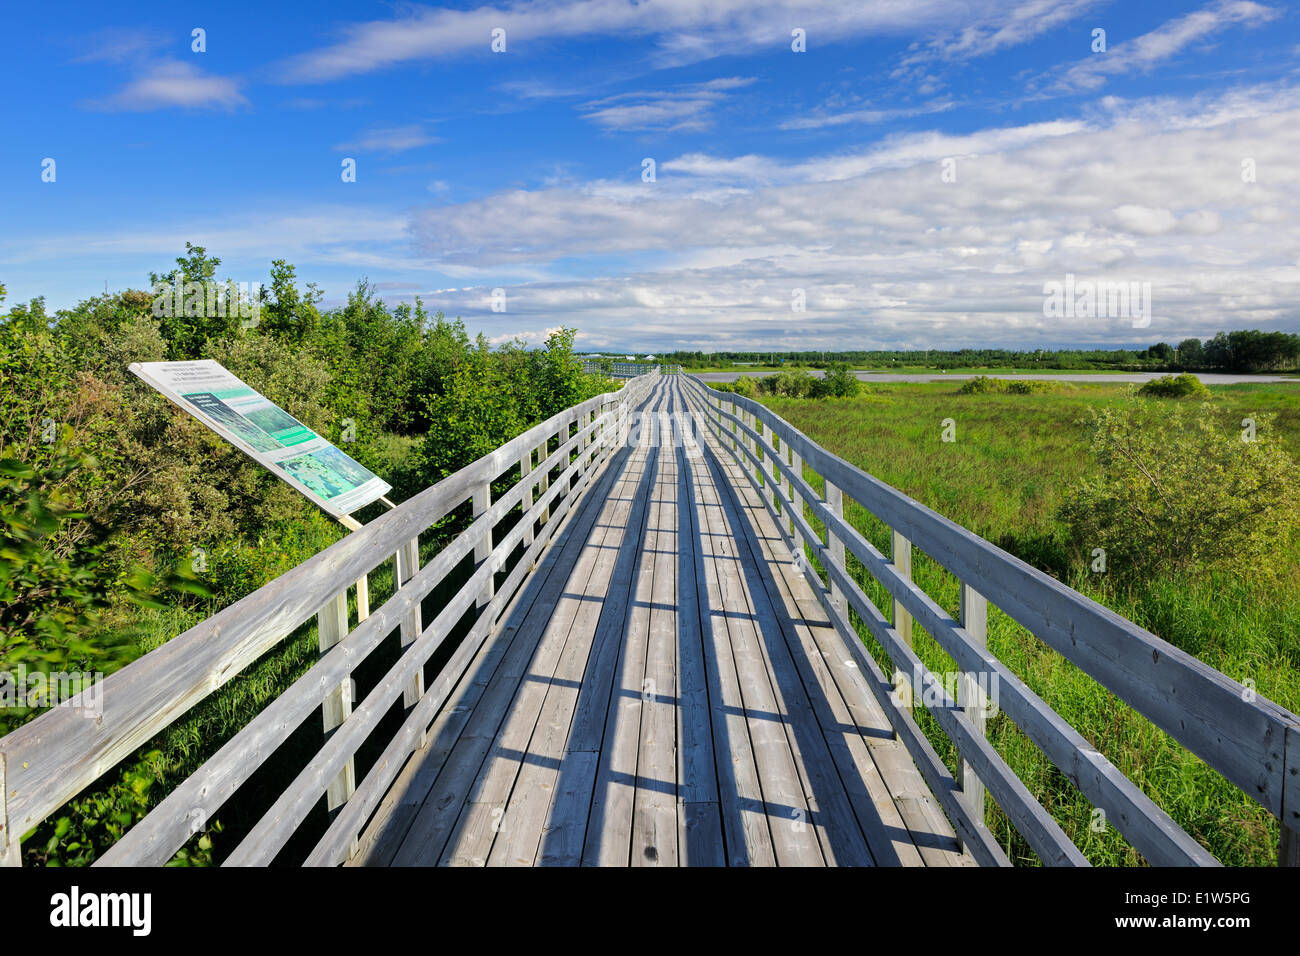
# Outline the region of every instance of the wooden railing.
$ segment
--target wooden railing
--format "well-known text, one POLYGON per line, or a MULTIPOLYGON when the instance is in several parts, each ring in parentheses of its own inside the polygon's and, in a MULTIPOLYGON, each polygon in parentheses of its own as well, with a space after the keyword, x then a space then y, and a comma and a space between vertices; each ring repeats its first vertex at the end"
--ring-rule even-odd
POLYGON ((324 794, 333 819, 306 862, 330 866, 347 858, 358 834, 411 752, 419 747, 438 709, 527 576, 557 528, 627 436, 634 408, 658 378, 653 372, 550 418, 388 512, 287 573, 105 679, 97 689, 102 709, 96 719, 86 717, 76 697, 0 740, 0 862, 18 864, 19 837, 316 615, 322 656, 304 675, 276 698, 96 861, 108 865, 161 865, 169 860, 317 709, 322 713, 325 743, 227 859, 229 865, 270 863, 324 794), (400 633, 400 658, 359 701, 353 701, 352 674, 394 629, 400 633), (355 774, 356 751, 400 697, 406 708, 402 726, 361 780, 355 774), (454 510, 469 505, 473 522, 420 568, 419 536, 454 510), (471 554, 474 572, 430 622, 422 621, 421 601, 471 554), (371 612, 367 576, 391 557, 394 561, 394 595, 371 612), (425 665, 467 615, 474 623, 426 688, 425 665), (348 594, 355 587, 358 624, 349 627, 348 594), (493 500, 492 492, 517 474, 515 483, 493 500))
POLYGON ((981 864, 1008 863, 984 822, 984 792, 990 793, 1032 849, 1046 864, 1086 864, 1086 859, 985 738, 983 689, 996 686, 999 707, 1150 863, 1158 865, 1215 865, 1218 861, 986 648, 987 607, 990 602, 1194 753, 1282 821, 1279 863, 1296 866, 1300 827, 1300 718, 1173 646, 818 446, 764 405, 742 396, 709 388, 693 376, 681 376, 694 416, 715 434, 759 492, 826 609, 963 842, 981 864), (961 581, 959 621, 911 581, 912 548, 920 549, 961 581), (911 646, 912 621, 918 622, 963 671, 955 701, 942 680, 924 666, 911 646), (921 697, 962 758, 955 780, 911 716, 909 697, 921 697), (892 529, 892 556, 887 558, 844 518, 846 495, 892 529), (892 597, 892 616, 887 620, 847 570, 845 553, 852 554, 892 597), (851 609, 896 668, 892 683, 867 651, 848 615, 851 609), (824 497, 806 479, 811 471, 824 479, 824 497), (816 575, 806 556, 815 557, 826 578, 816 575), (814 517, 824 529, 824 538, 810 523, 814 517))

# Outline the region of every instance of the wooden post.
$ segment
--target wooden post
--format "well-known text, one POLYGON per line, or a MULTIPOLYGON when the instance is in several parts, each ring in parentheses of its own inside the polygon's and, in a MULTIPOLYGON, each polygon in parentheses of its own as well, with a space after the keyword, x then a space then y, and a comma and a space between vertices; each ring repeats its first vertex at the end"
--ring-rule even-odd
POLYGON ((8 794, 6 782, 6 755, 0 751, 0 867, 21 867, 21 849, 20 836, 13 833, 10 828, 7 807, 8 794))
MULTIPOLYGON (((891 529, 892 561, 901 576, 910 581, 912 576, 911 542, 896 530, 891 529)), ((907 646, 912 647, 912 617, 899 600, 893 599, 893 624, 900 637, 907 646)))
POLYGON ((369 602, 368 579, 368 574, 361 577, 356 583, 356 598, 358 618, 358 624, 368 619, 370 606, 369 602))
MULTIPOLYGON (((891 541, 892 561, 900 575, 909 581, 912 575, 911 542, 896 530, 891 529, 891 541)), ((892 603, 893 609, 893 625, 900 638, 908 647, 912 647, 912 617, 899 600, 895 598, 892 603)), ((910 680, 901 670, 896 670, 894 676, 895 693, 910 709, 913 690, 910 680)))
MULTIPOLYGON (((406 586, 419 568, 419 537, 410 540, 395 554, 395 576, 398 588, 406 586)), ((409 612, 404 616, 400 626, 400 642, 402 647, 406 647, 418 639, 423 629, 420 603, 416 602, 409 612)), ((411 684, 404 690, 403 701, 405 707, 412 707, 423 697, 424 689, 423 671, 419 670, 413 679, 411 684)))
MULTIPOLYGON (((322 655, 345 637, 348 632, 347 595, 345 590, 333 598, 317 613, 319 646, 322 655)), ((322 703, 323 728, 327 739, 333 731, 347 719, 352 709, 350 678, 327 694, 322 703)), ((353 762, 350 758, 345 767, 327 789, 327 805, 329 810, 333 811, 345 803, 355 789, 355 775, 353 762)))
POLYGON ((1290 828, 1285 821, 1281 821, 1278 860, 1278 867, 1300 867, 1300 833, 1290 828))
MULTIPOLYGON (((491 488, 490 483, 484 482, 474 493, 472 499, 473 514, 476 518, 486 512, 490 506, 491 488)), ((479 566, 490 557, 492 550, 492 528, 488 526, 475 544, 475 554, 476 566, 479 566)), ((480 611, 490 602, 495 590, 494 576, 491 576, 477 599, 476 606, 480 611)))
MULTIPOLYGON (((987 646, 987 599, 963 582, 961 586, 960 610, 961 624, 975 642, 982 646, 987 646)), ((958 688, 958 704, 981 735, 985 735, 987 704, 976 675, 965 671, 961 676, 958 688)), ((964 758, 960 765, 960 799, 976 823, 983 823, 985 814, 985 788, 970 764, 964 758)))
MULTIPOLYGON (((536 485, 536 492, 539 498, 546 493, 549 488, 550 476, 550 469, 546 468, 540 472, 536 485)), ((542 441, 537 450, 538 466, 549 457, 549 438, 542 441)), ((540 521, 544 526, 550 519, 550 505, 542 509, 540 516, 540 521)))
POLYGON ((520 463, 520 481, 523 486, 521 505, 524 516, 525 526, 523 535, 525 548, 531 546, 534 541, 534 529, 535 521, 526 517, 534 502, 532 486, 530 475, 532 468, 532 449, 527 449, 521 454, 520 463))
POLYGON ((776 505, 775 485, 777 476, 779 472, 773 457, 776 444, 776 438, 769 425, 765 420, 762 425, 762 432, 766 447, 763 452, 764 491, 769 504, 776 505))
MULTIPOLYGON (((796 483, 790 482, 786 488, 792 503, 792 513, 803 518, 803 500, 796 483)), ((804 540, 798 525, 791 517, 790 528, 795 543, 795 547, 798 559, 802 561, 804 554, 804 540)), ((794 475, 798 478, 802 478, 802 456, 792 448, 788 446, 789 457, 788 462, 794 475)))
MULTIPOLYGON (((841 570, 846 569, 844 543, 827 525, 825 529, 826 544, 830 551, 832 563, 841 570)), ((838 517, 843 517, 842 490, 828 479, 825 482, 825 502, 832 513, 838 517)), ((831 602, 841 613, 845 612, 845 597, 832 577, 828 574, 830 581, 831 602)))

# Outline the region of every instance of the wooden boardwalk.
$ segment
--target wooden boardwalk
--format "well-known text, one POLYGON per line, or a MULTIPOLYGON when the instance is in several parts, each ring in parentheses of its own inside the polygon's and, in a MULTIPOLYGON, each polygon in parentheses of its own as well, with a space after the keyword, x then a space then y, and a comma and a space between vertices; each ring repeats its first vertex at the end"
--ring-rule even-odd
POLYGON ((679 427, 687 411, 678 376, 665 376, 643 405, 639 441, 621 449, 586 494, 441 709, 423 746, 410 757, 362 834, 350 865, 968 865, 951 828, 790 554, 761 499, 707 431, 679 427))

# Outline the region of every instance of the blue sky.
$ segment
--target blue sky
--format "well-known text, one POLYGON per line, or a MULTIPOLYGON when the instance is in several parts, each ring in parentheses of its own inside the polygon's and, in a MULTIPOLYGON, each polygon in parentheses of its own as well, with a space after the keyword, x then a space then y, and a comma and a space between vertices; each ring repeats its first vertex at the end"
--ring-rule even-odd
POLYGON ((577 326, 584 348, 843 348, 1142 343, 1246 326, 1300 331, 1300 92, 1297 11, 1279 2, 1138 3, 1031 0, 845 2, 526 0, 506 6, 337 3, 53 4, 11 7, 2 38, 5 136, 0 152, 0 272, 12 302, 43 294, 57 308, 104 290, 144 286, 192 241, 223 259, 222 274, 240 282, 266 281, 271 259, 287 258, 335 304, 365 275, 392 305, 415 296, 497 339, 540 340, 551 327, 577 326), (1128 317, 1045 316, 1044 282, 1078 279, 1150 283, 1152 323, 1138 331, 1128 317), (356 160, 356 182, 341 181, 343 160, 356 160), (44 159, 55 160, 55 182, 41 181, 44 159), (505 312, 490 308, 496 288, 505 289, 505 312), (793 30, 805 31, 806 51, 792 50, 793 30), (505 31, 505 52, 491 50, 496 28, 505 31), (205 51, 192 50, 194 29, 204 30, 205 51), (654 182, 643 180, 644 160, 655 161, 654 182))

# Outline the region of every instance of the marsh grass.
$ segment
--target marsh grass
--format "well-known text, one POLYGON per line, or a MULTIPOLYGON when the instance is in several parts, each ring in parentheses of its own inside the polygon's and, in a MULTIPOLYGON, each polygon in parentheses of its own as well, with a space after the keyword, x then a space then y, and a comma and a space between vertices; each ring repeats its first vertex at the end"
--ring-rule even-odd
MULTIPOLYGON (((1086 552, 1070 541, 1056 514, 1067 486, 1094 469, 1082 420, 1087 410, 1124 397, 1127 386, 1083 385, 1072 391, 1029 395, 957 394, 956 383, 877 385, 868 396, 831 402, 766 397, 763 402, 819 444, 1237 680, 1254 679, 1258 693, 1295 712, 1300 709, 1300 542, 1291 541, 1259 575, 1176 576, 1126 584, 1090 570, 1086 552), (944 418, 957 422, 956 442, 939 441, 944 418)), ((991 651, 1225 865, 1274 865, 1279 825, 1271 815, 1157 727, 990 604, 987 639, 991 651)), ((1097 834, 1091 827, 1093 807, 1002 712, 987 723, 990 742, 1094 865, 1141 865, 1142 858, 1112 826, 1097 834)), ((1213 387, 1213 402, 1227 428, 1239 428, 1241 418, 1271 411, 1288 452, 1300 459, 1300 385, 1251 384, 1213 387)), ((913 557, 914 581, 954 617, 958 614, 959 581, 917 549, 913 557)), ((985 820, 1014 862, 1033 865, 1038 860, 990 797, 985 820)), ((889 528, 860 506, 846 499, 846 516, 883 554, 890 554, 889 528)), ((957 670, 953 661, 920 626, 914 623, 914 649, 928 668, 940 674, 957 670)), ((957 753, 930 713, 917 703, 916 719, 950 769, 956 771, 957 753)), ((868 597, 890 618, 893 601, 850 554, 848 566, 868 597)), ((888 675, 894 669, 861 622, 852 617, 867 646, 888 675)), ((805 476, 819 489, 822 480, 806 470, 805 476)))

